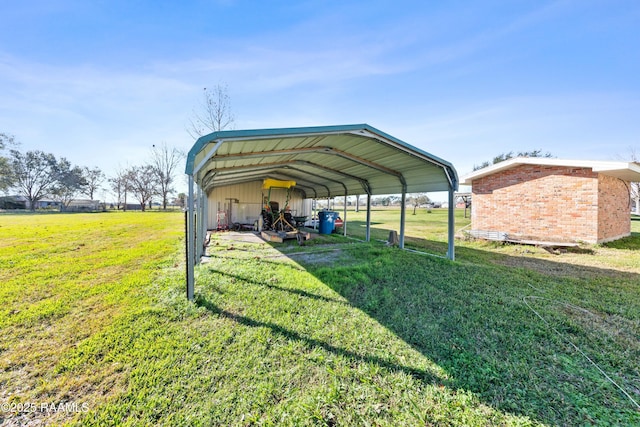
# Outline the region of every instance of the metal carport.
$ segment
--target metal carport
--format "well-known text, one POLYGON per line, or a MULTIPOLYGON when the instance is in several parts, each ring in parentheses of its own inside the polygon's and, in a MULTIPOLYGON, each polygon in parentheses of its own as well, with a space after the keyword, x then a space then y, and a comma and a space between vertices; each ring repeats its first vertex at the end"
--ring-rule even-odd
POLYGON ((194 284, 194 266, 200 255, 206 233, 206 195, 212 188, 269 178, 296 181, 296 187, 304 192, 307 198, 323 198, 367 194, 367 218, 366 239, 370 238, 371 195, 401 194, 401 209, 399 245, 404 248, 406 193, 448 191, 448 258, 454 260, 454 193, 458 187, 458 175, 452 164, 417 148, 366 124, 269 129, 219 131, 200 137, 188 153, 185 172, 188 176, 187 253, 187 297, 193 300, 194 284))

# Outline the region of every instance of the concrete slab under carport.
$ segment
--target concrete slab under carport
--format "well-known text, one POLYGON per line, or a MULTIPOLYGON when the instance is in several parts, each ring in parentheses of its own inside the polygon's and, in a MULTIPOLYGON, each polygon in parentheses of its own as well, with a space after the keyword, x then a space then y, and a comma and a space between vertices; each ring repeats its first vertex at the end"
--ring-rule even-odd
MULTIPOLYGON (((301 247, 292 241, 290 245, 275 246, 271 242, 265 241, 256 231, 210 231, 204 253, 200 260, 201 264, 206 265, 216 258, 240 262, 245 259, 254 259, 259 258, 274 259, 295 264, 302 262, 307 264, 322 265, 330 265, 334 262, 344 257, 344 251, 356 250, 359 245, 369 243, 355 239, 347 239, 342 242, 330 242, 301 247)), ((316 233, 311 233, 311 239, 322 239, 323 235, 316 233)))

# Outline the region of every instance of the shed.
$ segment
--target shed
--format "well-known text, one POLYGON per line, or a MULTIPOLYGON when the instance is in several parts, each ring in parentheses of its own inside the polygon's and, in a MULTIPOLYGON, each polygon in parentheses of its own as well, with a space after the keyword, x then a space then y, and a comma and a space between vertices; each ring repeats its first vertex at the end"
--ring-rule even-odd
MULTIPOLYGON (((221 131, 200 137, 188 153, 185 172, 189 177, 187 239, 187 297, 193 298, 193 267, 199 257, 207 228, 212 224, 211 204, 221 200, 221 193, 233 203, 240 198, 229 193, 234 185, 239 192, 251 186, 257 187, 264 179, 287 180, 295 181, 295 192, 302 200, 355 195, 367 195, 367 240, 369 240, 371 195, 401 194, 400 247, 404 247, 405 205, 407 193, 448 191, 450 201, 448 258, 454 259, 454 239, 453 202, 454 192, 458 187, 458 176, 452 164, 406 143, 367 124, 329 126, 221 131)), ((346 207, 343 230, 346 235, 346 207)))
POLYGON ((509 240, 536 243, 569 244, 582 242, 595 244, 614 240, 630 235, 630 219, 631 199, 629 182, 640 181, 640 164, 630 162, 573 160, 518 157, 470 173, 463 178, 463 184, 472 186, 472 195, 471 234, 477 237, 499 240, 509 240))

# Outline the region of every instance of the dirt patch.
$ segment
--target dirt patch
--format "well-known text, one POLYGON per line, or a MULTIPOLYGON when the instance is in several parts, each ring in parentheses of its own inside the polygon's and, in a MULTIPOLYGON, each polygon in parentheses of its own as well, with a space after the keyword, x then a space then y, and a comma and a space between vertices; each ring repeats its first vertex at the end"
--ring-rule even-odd
POLYGON ((530 269, 548 275, 558 277, 568 277, 584 279, 591 279, 595 277, 617 278, 629 273, 608 268, 598 268, 596 264, 592 261, 591 265, 576 264, 574 260, 558 258, 557 261, 530 257, 522 255, 523 256, 510 256, 494 261, 497 264, 512 267, 530 269))

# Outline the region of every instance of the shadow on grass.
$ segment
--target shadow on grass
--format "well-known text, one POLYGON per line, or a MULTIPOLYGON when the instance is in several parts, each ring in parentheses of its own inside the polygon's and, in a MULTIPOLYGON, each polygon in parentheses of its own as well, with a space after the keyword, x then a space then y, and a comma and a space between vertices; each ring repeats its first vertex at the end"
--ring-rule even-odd
MULTIPOLYGON (((508 255, 467 247, 457 247, 458 258, 464 262, 454 262, 394 249, 372 243, 344 254, 352 259, 347 262, 342 258, 333 265, 314 261, 313 257, 302 258, 297 263, 323 283, 450 374, 446 387, 474 392, 486 404, 501 411, 527 416, 536 421, 556 425, 606 424, 619 425, 640 425, 640 412, 593 366, 567 342, 574 343, 611 376, 635 395, 640 395, 640 378, 635 361, 640 360, 638 286, 640 275, 611 269, 575 265, 543 259, 508 255)), ((431 373, 408 367, 394 360, 393 354, 386 358, 354 352, 305 335, 266 319, 258 320, 221 309, 201 295, 196 303, 212 312, 249 327, 265 327, 287 338, 359 361, 376 363, 391 370, 405 372, 427 384, 437 384, 443 381, 431 373)), ((328 303, 337 302, 296 287, 282 287, 231 274, 234 278, 246 283, 328 303)), ((408 238, 407 243, 417 249, 446 250, 446 243, 408 238)), ((626 247, 631 247, 640 237, 635 233, 626 247)), ((286 245, 271 245, 284 253, 286 245)), ((215 273, 230 275, 213 269, 215 273)))
MULTIPOLYGON (((220 270, 209 267, 207 270, 212 273, 219 274, 250 284, 274 290, 308 298, 326 302, 339 303, 345 303, 343 301, 315 294, 301 289, 284 287, 269 283, 254 280, 248 277, 245 277, 237 274, 233 274, 220 270)), ((220 293, 223 292, 212 285, 207 285, 208 287, 213 289, 220 293)))
POLYGON ((356 361, 375 364, 394 372, 402 372, 409 375, 418 380, 430 384, 444 385, 440 378, 427 371, 405 366, 379 357, 359 354, 343 348, 335 346, 320 340, 304 336, 291 329, 282 326, 275 323, 256 320, 249 317, 237 314, 220 308, 211 302, 203 296, 200 295, 196 297, 195 303, 199 306, 205 308, 213 314, 229 319, 244 326, 257 328, 262 327, 270 329, 272 333, 279 335, 287 339, 299 342, 309 349, 320 348, 328 352, 356 361))
MULTIPOLYGON (((528 258, 529 263, 512 269, 512 257, 461 247, 462 258, 476 260, 492 259, 497 265, 462 264, 390 249, 383 256, 373 251, 358 254, 362 262, 359 266, 317 266, 312 263, 300 263, 313 275, 451 374, 454 380, 450 387, 470 390, 494 408, 555 425, 598 424, 631 425, 640 421, 640 412, 634 410, 634 405, 592 365, 569 344, 568 339, 585 351, 602 369, 636 394, 640 394, 640 380, 634 360, 640 360, 640 345, 637 339, 640 308, 634 298, 638 291, 639 275, 612 270, 578 266, 568 267, 552 261, 528 258), (591 294, 586 311, 561 304, 563 300, 576 304, 591 294), (572 269, 581 270, 580 278, 547 275, 543 272, 560 271, 571 276, 572 269), (615 276, 625 282, 621 287, 604 285, 602 279, 615 276), (536 295, 535 300, 525 301, 530 295, 536 295), (563 335, 556 334, 550 325, 559 330, 563 335), (630 328, 628 332, 620 333, 621 329, 630 328), (544 321, 535 312, 543 313, 544 321)), ((439 246, 440 242, 421 242, 422 246, 439 246)))
MULTIPOLYGON (((630 236, 611 242, 605 243, 604 246, 610 248, 632 250, 640 250, 640 233, 632 232, 630 236)), ((640 221, 640 217, 634 220, 640 221)))

